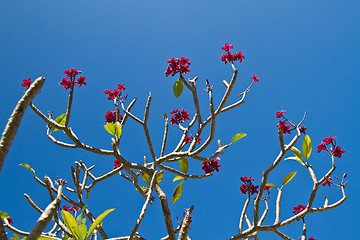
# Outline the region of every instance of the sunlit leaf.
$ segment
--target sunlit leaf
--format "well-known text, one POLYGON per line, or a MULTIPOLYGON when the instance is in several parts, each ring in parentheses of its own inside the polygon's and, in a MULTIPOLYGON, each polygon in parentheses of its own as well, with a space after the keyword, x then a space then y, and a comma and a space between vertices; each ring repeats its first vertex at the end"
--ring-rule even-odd
POLYGON ((176 80, 173 86, 173 92, 176 98, 180 96, 183 90, 183 84, 181 80, 179 79, 177 80, 176 80))
POLYGON ((297 148, 293 146, 293 147, 290 148, 290 149, 295 155, 296 156, 300 159, 303 160, 303 156, 301 152, 297 148))
MULTIPOLYGON (((63 114, 57 117, 54 121, 60 125, 63 126, 65 125, 66 115, 66 113, 63 114)), ((61 129, 53 128, 52 131, 53 132, 60 130, 61 129)))
POLYGON ((80 226, 79 224, 78 230, 81 240, 85 240, 87 233, 87 226, 85 224, 81 224, 80 226))
POLYGON ((186 157, 184 158, 180 160, 179 159, 179 163, 180 169, 181 169, 183 173, 187 174, 189 166, 187 158, 186 157))
POLYGON ((157 175, 157 179, 156 179, 158 184, 162 181, 163 175, 163 171, 159 172, 159 174, 157 175))
POLYGON ((144 171, 141 175, 141 176, 143 180, 146 184, 150 185, 150 180, 149 175, 145 172, 144 171))
POLYGON ((172 204, 173 204, 181 197, 183 189, 183 182, 181 182, 181 183, 177 185, 174 191, 172 198, 172 204))
POLYGON ((9 218, 10 217, 7 213, 3 212, 0 212, 0 217, 3 218, 9 218))
POLYGON ((312 148, 311 140, 309 136, 310 135, 306 135, 303 141, 302 146, 302 150, 305 157, 307 159, 309 158, 312 150, 312 148))
POLYGON ((269 183, 268 183, 264 186, 270 186, 271 187, 278 188, 275 184, 269 183))
POLYGON ((84 206, 82 209, 82 210, 81 214, 78 215, 76 219, 77 225, 79 226, 83 224, 86 224, 86 219, 85 210, 87 206, 84 206))
POLYGON ((10 237, 9 239, 14 240, 21 240, 21 239, 18 235, 14 234, 13 233, 14 237, 10 237))
POLYGON ((35 170, 30 167, 30 165, 23 163, 19 164, 19 165, 24 167, 29 170, 34 174, 35 174, 35 170))
MULTIPOLYGON (((149 189, 149 188, 144 186, 140 186, 140 189, 141 187, 142 191, 145 191, 149 189)), ((138 189, 136 188, 134 189, 138 191, 138 189)))
POLYGON ((246 136, 248 134, 244 133, 236 133, 238 134, 234 135, 231 141, 231 143, 233 143, 242 138, 246 136))
POLYGON ((78 239, 80 239, 79 233, 78 230, 78 226, 76 221, 74 217, 68 212, 64 210, 61 210, 61 214, 64 222, 66 226, 74 237, 78 239))
POLYGON ((95 229, 102 221, 106 216, 108 214, 114 210, 116 209, 110 209, 108 210, 107 210, 101 214, 101 215, 97 217, 91 226, 87 234, 87 238, 89 238, 89 237, 95 229))
POLYGON ((292 160, 296 161, 300 163, 304 166, 305 166, 305 162, 304 164, 303 160, 300 159, 296 156, 292 157, 289 157, 285 159, 284 160, 284 161, 288 160, 292 160))
POLYGON ((106 123, 108 124, 104 125, 105 130, 116 137, 118 139, 120 138, 122 131, 121 127, 116 123, 106 123))
POLYGON ((298 172, 294 171, 296 172, 292 172, 286 175, 283 180, 282 183, 283 186, 287 184, 288 182, 292 180, 292 179, 296 174, 298 172))
POLYGON ((185 178, 181 176, 176 176, 173 180, 173 182, 180 180, 183 180, 185 178))

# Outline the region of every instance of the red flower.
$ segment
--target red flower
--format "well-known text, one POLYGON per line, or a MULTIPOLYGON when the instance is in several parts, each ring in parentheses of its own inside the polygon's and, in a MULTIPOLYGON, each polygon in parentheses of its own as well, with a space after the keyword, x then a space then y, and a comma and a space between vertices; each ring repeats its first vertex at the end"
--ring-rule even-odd
POLYGON ((82 85, 87 85, 85 82, 86 78, 81 76, 77 79, 77 85, 78 83, 80 88, 82 85))
POLYGON ((325 144, 324 143, 323 141, 321 144, 317 146, 317 151, 319 154, 322 150, 326 150, 327 148, 325 144))
POLYGON ((243 181, 245 183, 252 183, 250 182, 254 180, 251 176, 250 178, 244 177, 239 178, 242 180, 240 181, 243 181))
POLYGON ((303 126, 299 129, 300 133, 307 134, 304 132, 308 129, 303 126))
POLYGON ((64 73, 67 74, 68 77, 74 78, 77 74, 82 73, 82 71, 78 71, 74 68, 70 69, 72 70, 65 70, 64 73))
POLYGON ((204 170, 205 174, 211 173, 215 171, 215 169, 218 173, 219 171, 219 167, 221 167, 221 165, 218 165, 218 161, 221 159, 219 157, 215 159, 210 161, 211 162, 203 162, 202 169, 204 170))
POLYGON ((307 240, 317 240, 315 239, 312 237, 311 237, 307 240))
POLYGON ((74 206, 68 207, 67 208, 64 204, 63 208, 64 210, 69 212, 72 211, 74 213, 80 210, 79 209, 78 207, 73 205, 74 206))
MULTIPOLYGON (((191 143, 193 139, 193 137, 186 136, 185 141, 184 139, 185 143, 191 143)), ((203 140, 199 138, 198 140, 198 144, 200 144, 200 140, 201 141, 203 140)))
POLYGON ((170 122, 171 120, 171 125, 175 125, 174 124, 178 125, 186 120, 190 120, 189 118, 190 114, 187 113, 184 109, 180 111, 177 109, 172 111, 171 110, 170 114, 175 114, 175 115, 171 117, 170 122))
POLYGON ((327 185, 330 187, 330 183, 331 185, 332 178, 329 177, 327 180, 326 179, 322 185, 324 186, 327 185))
POLYGON ((27 79, 29 80, 24 79, 22 84, 20 85, 26 87, 26 89, 29 89, 30 86, 33 82, 32 83, 30 78, 27 79))
POLYGON ((185 59, 184 57, 179 58, 173 58, 167 61, 167 62, 169 65, 165 73, 167 78, 170 74, 173 76, 177 73, 180 72, 180 74, 185 74, 188 72, 190 72, 189 67, 191 64, 189 61, 189 59, 185 59))
POLYGON ((115 169, 121 167, 122 163, 118 160, 114 160, 114 168, 112 169, 115 169))
POLYGON ((120 91, 116 89, 112 90, 114 91, 109 90, 105 90, 104 92, 105 94, 109 94, 108 98, 106 99, 110 100, 114 100, 114 98, 119 97, 117 96, 121 95, 121 91, 120 91))
POLYGON ((265 185, 264 190, 270 190, 271 188, 271 186, 266 186, 265 185))
POLYGON ((335 137, 331 137, 331 134, 328 138, 324 138, 323 142, 327 144, 326 145, 333 143, 335 143, 335 139, 334 141, 335 137))
POLYGON ((342 151, 340 146, 337 146, 335 149, 331 148, 331 150, 333 154, 333 156, 340 158, 341 158, 342 154, 346 153, 346 151, 342 151))
POLYGON ((276 118, 279 118, 283 116, 286 112, 286 110, 281 110, 281 112, 276 112, 276 118))
POLYGON ((294 211, 291 213, 297 214, 305 210, 306 208, 306 206, 300 205, 296 206, 298 207, 294 207, 294 211))
POLYGON ((258 186, 253 185, 251 181, 255 180, 251 177, 250 178, 244 177, 239 178, 245 183, 240 186, 241 193, 245 194, 248 193, 252 195, 255 193, 258 193, 258 190, 257 190, 259 186, 257 185, 258 186))
MULTIPOLYGON (((116 112, 115 110, 113 111, 107 111, 106 115, 103 117, 105 117, 105 121, 109 123, 115 123, 116 121, 116 112)), ((124 118, 123 117, 120 113, 119 115, 119 119, 120 121, 124 118)))
POLYGON ((64 77, 66 78, 63 78, 61 82, 60 81, 59 85, 63 85, 63 86, 66 90, 70 88, 72 90, 73 90, 74 82, 73 80, 69 80, 68 82, 67 78, 68 80, 68 77, 64 77))
POLYGON ((121 90, 125 90, 124 84, 118 84, 118 89, 121 90))
POLYGON ((276 126, 280 126, 280 130, 281 129, 283 134, 287 134, 286 133, 290 134, 289 128, 290 130, 291 126, 286 126, 287 122, 279 121, 279 124, 276 126))
POLYGON ((255 82, 259 82, 258 78, 260 77, 255 75, 254 75, 251 77, 254 81, 255 82))
POLYGON ((9 224, 13 224, 13 220, 12 222, 13 219, 9 217, 8 219, 7 217, 7 222, 8 220, 9 224))
POLYGON ((230 44, 226 43, 225 44, 221 49, 225 50, 227 52, 231 49, 233 49, 233 44, 229 45, 230 44))

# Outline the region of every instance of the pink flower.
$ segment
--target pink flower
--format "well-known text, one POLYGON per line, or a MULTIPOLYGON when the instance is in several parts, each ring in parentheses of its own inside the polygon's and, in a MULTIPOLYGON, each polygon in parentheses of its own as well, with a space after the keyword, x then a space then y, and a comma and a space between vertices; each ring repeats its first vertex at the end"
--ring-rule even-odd
POLYGON ((332 180, 333 179, 329 177, 328 179, 324 181, 322 185, 324 186, 327 185, 330 187, 330 185, 332 180))
POLYGON ((227 52, 231 49, 233 49, 233 44, 229 45, 230 44, 226 43, 225 44, 221 49, 225 50, 227 52))
POLYGON ((29 80, 24 79, 22 84, 20 85, 27 88, 25 89, 29 89, 30 86, 33 82, 32 83, 30 78, 27 79, 29 80))
POLYGON ((175 125, 174 124, 178 125, 186 120, 190 120, 189 118, 190 114, 187 113, 184 109, 180 111, 177 109, 172 111, 171 110, 170 114, 175 114, 175 115, 171 117, 170 122, 171 120, 171 125, 175 125))
POLYGON ((251 77, 254 81, 255 82, 259 82, 258 78, 260 77, 255 75, 254 75, 251 77))
POLYGON ((335 149, 331 148, 331 150, 333 154, 333 156, 340 158, 341 158, 342 154, 346 153, 346 151, 342 151, 340 146, 337 146, 335 149))
POLYGON ((264 190, 270 190, 271 188, 271 186, 266 186, 265 185, 264 190))
POLYGON ((204 170, 205 174, 211 173, 215 171, 215 169, 218 173, 219 171, 219 167, 220 169, 221 165, 218 165, 218 161, 221 159, 218 156, 216 159, 212 160, 209 162, 203 162, 202 169, 204 170))
POLYGON ((280 112, 276 112, 276 118, 279 118, 283 116, 286 112, 286 110, 281 110, 280 112))
POLYGON ((281 129, 283 134, 287 134, 286 133, 290 134, 289 128, 290 130, 291 126, 286 126, 287 122, 283 121, 279 121, 279 124, 276 126, 280 126, 280 130, 281 129))

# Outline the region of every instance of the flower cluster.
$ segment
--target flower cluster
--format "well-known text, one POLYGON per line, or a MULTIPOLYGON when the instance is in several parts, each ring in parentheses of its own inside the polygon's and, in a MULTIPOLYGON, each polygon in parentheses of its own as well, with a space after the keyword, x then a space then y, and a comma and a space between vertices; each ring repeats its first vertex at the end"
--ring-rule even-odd
MULTIPOLYGON (((103 117, 105 117, 105 121, 109 123, 115 123, 116 121, 116 111, 114 110, 112 111, 107 111, 106 115, 103 117)), ((119 119, 120 121, 124 118, 123 117, 120 113, 119 115, 119 119)))
POLYGON ((297 214, 305 210, 306 208, 306 206, 300 205, 296 206, 298 207, 294 207, 294 211, 291 213, 297 214))
MULTIPOLYGON (((118 89, 114 89, 113 91, 109 90, 105 90, 104 92, 105 94, 109 94, 108 98, 106 99, 110 100, 114 100, 116 97, 116 100, 122 100, 121 96, 122 94, 121 90, 125 90, 124 84, 118 84, 118 89)), ((125 101, 126 97, 126 95, 124 98, 125 101)))
POLYGON ((327 185, 330 187, 330 183, 331 185, 332 178, 329 177, 327 180, 326 179, 322 185, 324 186, 327 185))
POLYGON ((190 120, 189 118, 190 114, 187 113, 184 109, 180 111, 178 109, 171 111, 170 114, 176 114, 172 116, 170 120, 172 126, 173 125, 175 124, 178 125, 186 120, 190 120))
POLYGON ((29 80, 24 79, 22 84, 20 85, 27 88, 25 89, 29 89, 30 86, 33 82, 32 83, 30 78, 27 79, 29 80))
POLYGON ((169 65, 167 68, 167 70, 165 72, 167 78, 170 75, 174 76, 175 74, 179 72, 181 74, 185 74, 188 72, 192 72, 189 70, 189 66, 192 64, 189 61, 189 59, 185 59, 184 57, 179 58, 173 58, 167 61, 167 62, 169 65))
POLYGON ((219 168, 222 166, 218 164, 218 162, 220 159, 218 156, 216 159, 212 160, 209 162, 204 162, 202 163, 202 167, 200 167, 204 170, 205 174, 211 173, 215 171, 215 169, 218 173, 219 172, 219 168))
POLYGON ((259 78, 260 76, 253 75, 251 78, 255 81, 253 82, 259 82, 259 78))
POLYGON ((79 209, 78 207, 73 205, 74 206, 68 207, 64 205, 63 208, 63 210, 70 212, 71 211, 74 213, 80 210, 79 209))
MULTIPOLYGON (((281 121, 281 119, 277 125, 281 130, 283 134, 287 134, 286 133, 290 134, 290 128, 292 127, 286 124, 290 123, 288 119, 284 116, 286 112, 286 110, 281 110, 280 112, 276 112, 276 118, 283 118, 284 120, 285 121, 281 121)), ((303 126, 299 129, 300 133, 307 134, 304 132, 308 129, 303 126)))
POLYGON ((86 78, 81 76, 75 81, 76 75, 82 73, 82 71, 79 71, 74 68, 70 69, 72 70, 65 70, 64 73, 68 76, 64 78, 63 78, 59 85, 63 85, 63 86, 66 90, 70 88, 72 90, 76 83, 81 87, 83 85, 87 85, 85 82, 86 78))
POLYGON ((243 59, 245 59, 244 55, 243 57, 241 50, 239 53, 232 54, 230 51, 230 49, 233 49, 233 45, 231 44, 230 46, 228 43, 224 43, 226 44, 221 48, 225 51, 226 51, 226 54, 222 54, 221 61, 224 61, 226 65, 229 62, 233 63, 235 61, 239 60, 241 63, 243 59))
POLYGON ((245 194, 247 193, 253 195, 254 193, 258 193, 258 190, 256 190, 260 187, 257 185, 256 186, 252 184, 253 179, 254 180, 251 176, 250 178, 245 177, 241 177, 240 180, 244 182, 240 187, 241 193, 245 194))
MULTIPOLYGON (((193 141, 193 137, 186 136, 185 141, 184 139, 185 143, 191 143, 193 141)), ((202 141, 203 140, 199 138, 197 142, 198 142, 199 145, 201 140, 202 141)))
POLYGON ((122 163, 120 161, 116 159, 115 161, 114 159, 114 168, 112 169, 114 169, 118 168, 122 166, 122 163))
POLYGON ((336 146, 336 142, 335 137, 332 137, 331 134, 328 138, 324 138, 322 142, 317 146, 317 152, 319 153, 323 150, 327 150, 331 155, 336 157, 341 158, 342 154, 346 153, 346 151, 343 151, 340 146, 336 146), (333 146, 330 148, 330 152, 329 150, 326 146, 331 144, 333 146))

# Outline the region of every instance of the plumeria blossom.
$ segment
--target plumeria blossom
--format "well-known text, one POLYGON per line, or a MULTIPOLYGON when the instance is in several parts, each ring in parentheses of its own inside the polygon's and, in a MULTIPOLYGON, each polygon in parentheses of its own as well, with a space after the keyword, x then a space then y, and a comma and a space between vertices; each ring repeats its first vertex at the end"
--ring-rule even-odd
POLYGON ((25 89, 29 89, 30 86, 33 82, 32 83, 30 78, 27 79, 29 80, 24 79, 22 84, 20 85, 27 88, 25 89))
POLYGON ((211 173, 215 171, 219 172, 219 168, 222 166, 218 164, 218 161, 221 159, 218 157, 214 159, 209 162, 203 162, 202 169, 204 170, 205 174, 211 173))
POLYGON ((281 110, 280 112, 276 112, 276 118, 281 118, 286 112, 286 110, 281 110))
MULTIPOLYGON (((112 111, 107 111, 106 115, 103 117, 105 117, 105 121, 109 123, 115 123, 116 121, 116 111, 114 110, 112 111)), ((119 115, 119 120, 120 122, 123 118, 123 117, 120 113, 119 115)))
POLYGON ((170 120, 172 126, 173 125, 175 124, 178 125, 186 120, 190 120, 189 118, 190 114, 188 114, 183 108, 180 112, 178 109, 171 111, 170 114, 176 114, 172 116, 170 120))
POLYGON ((297 214, 305 210, 306 208, 306 206, 300 205, 296 206, 298 207, 294 207, 294 211, 291 213, 297 214))
POLYGON ((300 133, 307 134, 304 132, 308 129, 303 126, 299 129, 300 133))
POLYGON ((327 180, 326 179, 322 185, 324 186, 327 185, 330 187, 330 183, 331 185, 332 178, 329 177, 327 180))
POLYGON ((114 100, 115 99, 120 101, 124 101, 126 99, 127 95, 123 96, 122 95, 122 90, 125 90, 124 84, 118 84, 118 89, 114 89, 113 91, 109 90, 104 90, 104 94, 108 94, 108 98, 106 99, 110 100, 114 100))
POLYGON ((331 150, 333 154, 333 156, 340 158, 341 158, 342 154, 346 153, 346 151, 341 150, 341 148, 342 147, 338 146, 335 148, 331 148, 331 150))
POLYGON ((283 121, 279 121, 279 124, 276 126, 280 126, 280 128, 283 134, 287 134, 286 133, 290 134, 289 128, 290 130, 291 126, 287 126, 287 122, 283 121))
POLYGON ((68 207, 64 205, 63 208, 63 210, 70 212, 71 211, 74 213, 80 210, 79 209, 78 207, 73 205, 74 206, 68 207))
POLYGON ((170 65, 166 68, 168 69, 165 72, 167 78, 170 75, 174 76, 177 73, 184 74, 184 75, 188 72, 192 72, 188 69, 191 64, 187 58, 181 57, 180 59, 178 58, 173 58, 167 61, 167 63, 170 65))
POLYGON ((114 160, 114 168, 112 169, 114 169, 118 168, 122 166, 122 163, 118 160, 114 160))
POLYGON ((315 237, 311 237, 307 240, 317 240, 313 238, 315 237))
POLYGON ((259 82, 259 76, 254 75, 250 78, 254 80, 254 82, 259 82))
POLYGON ((70 69, 72 70, 65 70, 64 73, 68 76, 64 78, 63 78, 59 85, 62 85, 66 90, 70 88, 72 91, 73 89, 73 87, 77 84, 78 84, 80 88, 83 85, 87 85, 85 82, 86 78, 81 76, 75 81, 76 74, 77 75, 82 73, 82 71, 79 71, 74 68, 70 69))
POLYGON ((322 150, 326 150, 332 154, 330 155, 336 157, 341 158, 342 154, 346 153, 346 151, 343 151, 341 147, 342 146, 336 146, 336 142, 335 137, 332 137, 331 134, 328 138, 324 138, 322 142, 317 146, 317 151, 319 154, 322 150), (330 144, 333 146, 330 148, 330 152, 326 145, 328 145, 330 144))
MULTIPOLYGON (((191 143, 193 141, 193 137, 186 136, 186 137, 184 141, 186 143, 191 143)), ((198 142, 199 145, 201 143, 199 142, 203 140, 199 138, 197 142, 198 142)))
POLYGON ((248 193, 250 197, 250 193, 252 196, 254 193, 258 193, 258 189, 259 187, 257 184, 256 186, 252 184, 253 179, 254 180, 251 176, 250 178, 245 177, 241 177, 240 180, 244 182, 240 187, 241 193, 245 194, 248 193))
POLYGON ((233 54, 230 51, 230 49, 233 49, 233 45, 232 44, 230 45, 227 43, 221 48, 226 51, 226 54, 222 54, 221 59, 221 61, 224 61, 226 65, 228 62, 235 63, 233 62, 238 61, 242 62, 243 58, 244 59, 246 58, 243 56, 241 51, 237 53, 233 54))
POLYGON ((328 138, 324 138, 323 141, 326 145, 328 145, 334 143, 336 144, 335 137, 332 137, 331 134, 328 138))

